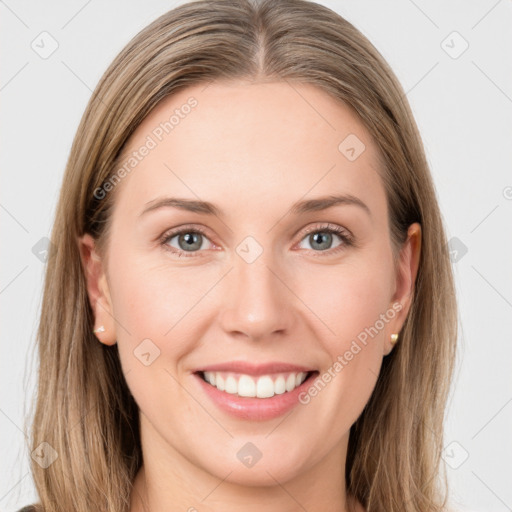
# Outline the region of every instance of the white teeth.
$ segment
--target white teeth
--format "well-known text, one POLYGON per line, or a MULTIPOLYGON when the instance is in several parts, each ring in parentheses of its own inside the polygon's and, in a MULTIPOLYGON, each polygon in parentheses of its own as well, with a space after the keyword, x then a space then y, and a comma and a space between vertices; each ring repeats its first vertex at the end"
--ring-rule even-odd
POLYGON ((287 391, 286 390, 286 385, 285 380, 283 376, 279 376, 276 380, 274 384, 274 390, 276 394, 282 394, 287 391))
POLYGON ((238 395, 246 397, 254 397, 256 394, 256 386, 254 380, 250 377, 246 375, 242 375, 239 379, 238 384, 238 395))
MULTIPOLYGON (((275 387, 273 382, 270 376, 265 376, 258 378, 257 385, 257 389, 256 396, 259 398, 267 398, 272 397, 275 393, 275 387)), ((239 383, 242 383, 243 375, 240 379, 239 383)), ((248 396, 254 396, 253 394, 248 396)))
POLYGON ((224 391, 225 389, 225 382, 223 377, 221 376, 223 375, 215 375, 214 380, 215 384, 214 384, 219 390, 224 391))
POLYGON ((273 375, 264 375, 259 377, 255 377, 244 374, 233 374, 225 372, 204 372, 204 380, 221 391, 223 391, 243 397, 248 397, 269 398, 277 394, 281 394, 291 391, 303 383, 307 376, 307 372, 302 372, 273 375))
POLYGON ((285 384, 286 390, 287 391, 289 392, 295 388, 295 374, 290 374, 287 379, 285 384))
POLYGON ((225 385, 225 391, 228 393, 233 394, 237 394, 238 388, 236 379, 232 376, 231 375, 226 378, 225 385))

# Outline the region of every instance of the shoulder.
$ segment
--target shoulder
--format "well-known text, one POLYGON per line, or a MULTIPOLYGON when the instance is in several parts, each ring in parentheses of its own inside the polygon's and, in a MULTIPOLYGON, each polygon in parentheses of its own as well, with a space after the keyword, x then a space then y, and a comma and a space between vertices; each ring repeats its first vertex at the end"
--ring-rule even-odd
POLYGON ((27 506, 26 506, 19 510, 18 512, 37 512, 37 508, 35 506, 31 505, 27 506))

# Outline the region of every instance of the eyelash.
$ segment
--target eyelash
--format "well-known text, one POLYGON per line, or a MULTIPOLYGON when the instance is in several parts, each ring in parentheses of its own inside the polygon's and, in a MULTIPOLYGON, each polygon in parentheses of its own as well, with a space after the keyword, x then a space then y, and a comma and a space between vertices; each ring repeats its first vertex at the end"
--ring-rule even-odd
MULTIPOLYGON (((349 247, 355 246, 355 241, 353 236, 345 229, 333 224, 324 224, 326 225, 315 226, 306 230, 303 234, 301 241, 307 236, 312 233, 318 232, 338 235, 342 242, 338 247, 324 251, 313 251, 315 257, 323 255, 327 253, 331 255, 335 254, 349 247)), ((178 256, 192 257, 204 251, 182 251, 168 245, 169 241, 176 236, 186 233, 193 233, 200 234, 208 238, 206 231, 201 226, 185 226, 176 230, 164 233, 160 238, 160 245, 166 250, 178 256)))

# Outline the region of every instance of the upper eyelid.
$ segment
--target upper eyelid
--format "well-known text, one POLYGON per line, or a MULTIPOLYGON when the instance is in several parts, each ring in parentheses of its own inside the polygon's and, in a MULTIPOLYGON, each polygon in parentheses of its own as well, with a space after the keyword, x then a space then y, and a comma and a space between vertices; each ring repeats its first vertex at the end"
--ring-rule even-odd
POLYGON ((179 226, 165 231, 162 235, 157 238, 160 240, 167 240, 183 233, 192 232, 197 232, 211 239, 212 237, 209 236, 210 231, 206 228, 202 226, 190 225, 179 226))
POLYGON ((304 229, 303 234, 307 234, 310 232, 320 231, 322 230, 331 231, 335 232, 340 235, 346 233, 347 236, 351 235, 350 231, 346 228, 342 226, 331 223, 325 223, 323 224, 310 226, 304 229))

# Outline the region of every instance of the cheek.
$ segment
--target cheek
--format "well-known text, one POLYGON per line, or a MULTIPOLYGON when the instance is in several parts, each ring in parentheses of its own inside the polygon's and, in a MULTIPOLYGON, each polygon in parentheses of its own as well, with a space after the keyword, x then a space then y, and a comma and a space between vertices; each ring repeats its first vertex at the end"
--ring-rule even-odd
POLYGON ((377 261, 360 255, 337 265, 309 267, 298 271, 296 275, 305 277, 297 278, 297 293, 305 304, 325 327, 325 340, 332 340, 336 349, 344 347, 346 341, 355 337, 367 327, 374 324, 391 306, 390 302, 392 294, 392 267, 390 261, 386 258, 377 261))
MULTIPOLYGON (((183 355, 191 351, 201 336, 201 330, 204 326, 205 301, 203 299, 211 285, 212 280, 205 270, 194 268, 173 268, 161 258, 156 263, 154 258, 130 256, 130 252, 126 251, 123 258, 111 258, 117 263, 110 269, 110 279, 113 314, 117 324, 116 331, 121 360, 126 372, 133 369, 132 378, 136 378, 135 374, 142 370, 137 354, 150 352, 151 358, 156 357, 151 364, 152 371, 167 369, 173 371, 183 355)), ((119 257, 122 251, 118 251, 119 257)))
POLYGON ((171 269, 169 264, 155 261, 147 257, 129 257, 127 252, 124 259, 118 258, 110 273, 111 293, 120 359, 127 384, 141 410, 149 417, 157 418, 163 415, 162 408, 166 397, 179 397, 174 407, 167 409, 166 418, 174 420, 187 412, 179 407, 187 408, 188 400, 182 395, 183 391, 175 379, 179 374, 179 365, 183 356, 193 350, 201 336, 201 313, 204 318, 204 309, 196 306, 208 289, 209 280, 200 275, 195 278, 182 269, 171 269))
POLYGON ((111 266, 111 293, 115 317, 121 323, 134 335, 146 335, 152 334, 158 338, 162 338, 193 310, 194 306, 208 290, 210 281, 207 271, 199 267, 180 267, 175 263, 170 262, 156 249, 154 254, 138 254, 128 249, 123 256, 116 259, 116 264, 111 266))
POLYGON ((312 392, 312 396, 304 398, 315 402, 315 408, 327 402, 331 403, 331 407, 324 407, 314 412, 320 416, 330 415, 329 421, 342 422, 347 428, 357 419, 373 390, 382 362, 384 340, 388 330, 387 325, 395 313, 390 302, 392 295, 392 258, 368 259, 362 257, 352 262, 319 269, 314 272, 305 273, 308 277, 301 280, 301 292, 305 303, 319 319, 317 333, 321 331, 325 334, 319 338, 323 349, 328 355, 319 377, 320 381, 312 392), (323 396, 319 401, 314 397, 318 394, 323 396))

